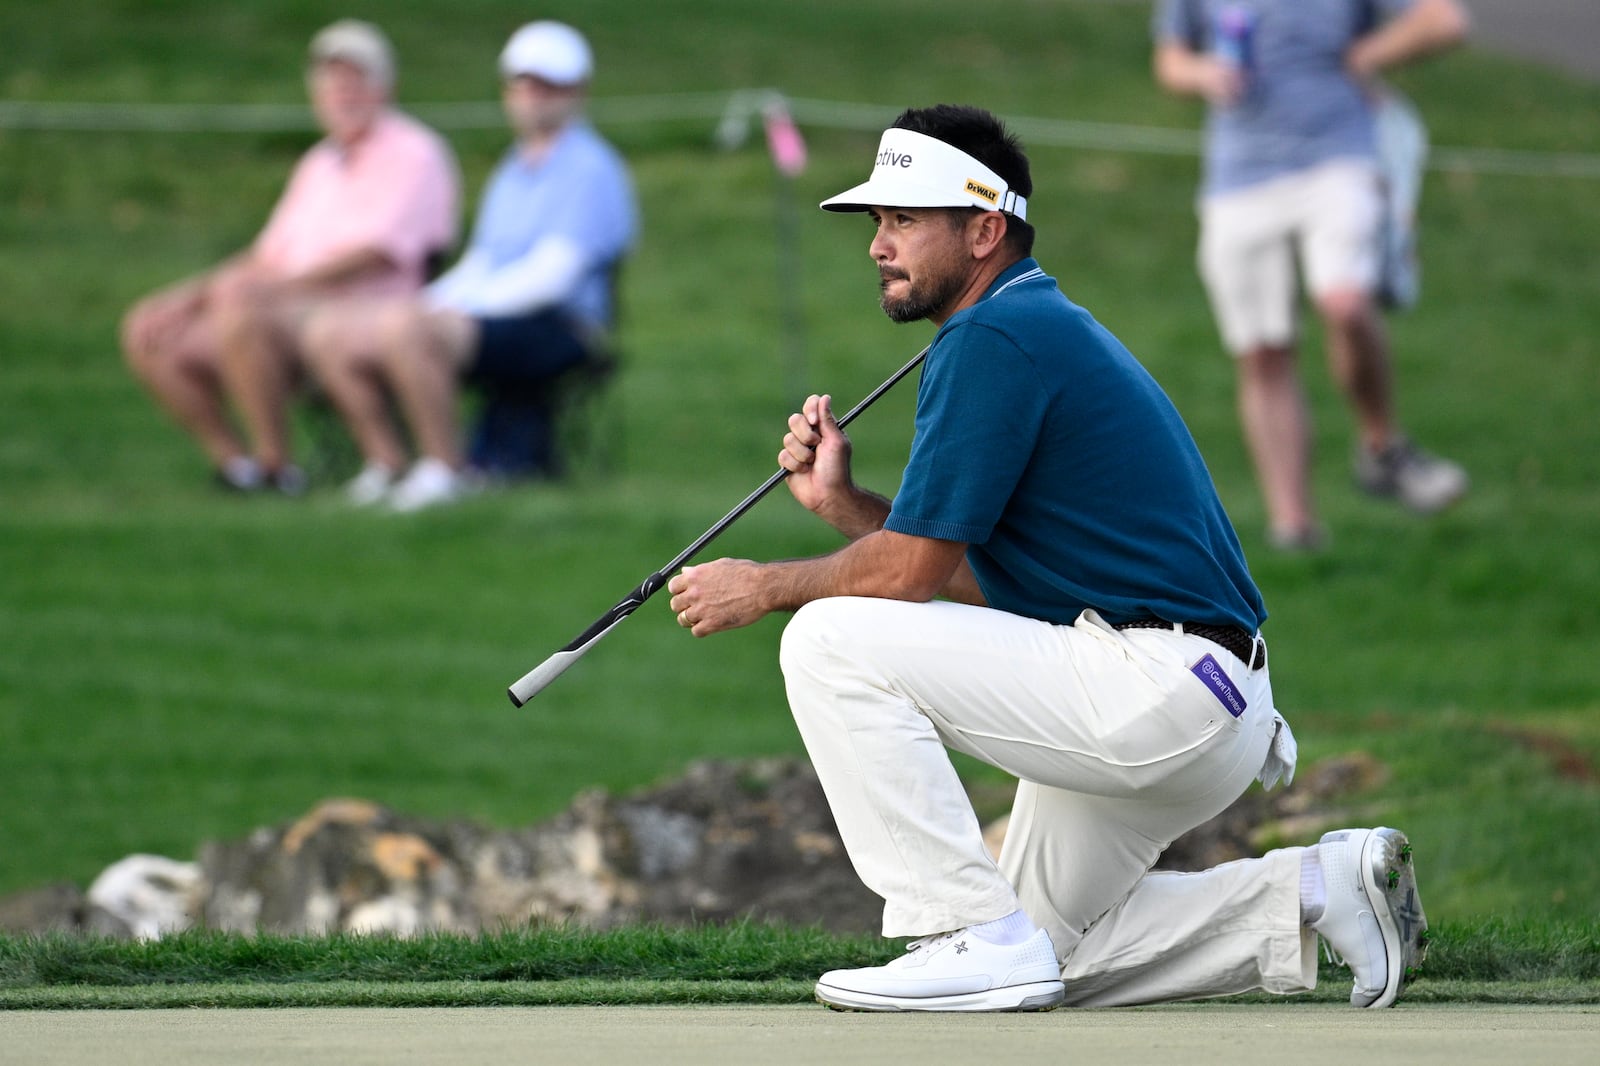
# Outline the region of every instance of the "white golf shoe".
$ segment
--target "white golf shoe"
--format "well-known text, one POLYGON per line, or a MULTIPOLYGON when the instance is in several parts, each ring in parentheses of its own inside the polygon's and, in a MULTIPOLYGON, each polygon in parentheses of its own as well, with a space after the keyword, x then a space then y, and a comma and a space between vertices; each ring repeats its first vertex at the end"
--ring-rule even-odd
POLYGON ((835 1009, 869 1011, 939 1011, 956 1012, 1049 1010, 1064 1000, 1064 987, 1052 943, 1045 930, 1038 930, 1022 944, 994 945, 965 929, 912 941, 905 955, 884 966, 826 972, 814 990, 818 1001, 835 1009))
POLYGON ((1350 829, 1327 833, 1319 841, 1319 858, 1327 889, 1325 913, 1312 926, 1351 969, 1354 979, 1350 1002, 1357 1007, 1392 1007, 1404 984, 1413 976, 1426 955, 1427 923, 1417 890, 1410 843, 1401 831, 1381 827, 1373 829, 1350 829))

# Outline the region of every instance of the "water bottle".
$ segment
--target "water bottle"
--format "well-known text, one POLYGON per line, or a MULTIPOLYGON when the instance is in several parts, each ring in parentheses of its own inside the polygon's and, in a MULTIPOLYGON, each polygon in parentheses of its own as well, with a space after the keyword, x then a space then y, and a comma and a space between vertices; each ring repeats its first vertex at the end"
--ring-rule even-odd
POLYGON ((1215 50, 1218 59, 1236 69, 1243 75, 1248 76, 1253 66, 1253 38, 1255 27, 1255 18, 1253 10, 1244 4, 1232 3, 1222 5, 1218 10, 1216 17, 1215 50))

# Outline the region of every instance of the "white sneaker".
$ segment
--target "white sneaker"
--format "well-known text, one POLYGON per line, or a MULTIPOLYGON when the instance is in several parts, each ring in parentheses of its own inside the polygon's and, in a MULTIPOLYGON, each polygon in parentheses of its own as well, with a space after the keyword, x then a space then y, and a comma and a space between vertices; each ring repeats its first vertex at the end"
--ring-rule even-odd
POLYGON ((384 499, 396 482, 396 472, 384 464, 369 461, 362 467, 361 471, 344 486, 345 498, 354 506, 368 506, 378 503, 384 499))
POLYGON ((397 512, 412 512, 456 501, 471 493, 476 486, 476 481, 464 472, 458 472, 441 460, 431 457, 425 457, 415 462, 407 473, 388 493, 388 507, 397 512))
POLYGON ((218 484, 228 490, 240 492, 251 492, 260 488, 265 480, 264 472, 257 461, 247 456, 234 456, 224 462, 215 472, 215 478, 218 484))
POLYGON ((1064 987, 1051 939, 1042 928, 1022 944, 1000 945, 989 943, 965 929, 912 941, 906 954, 885 966, 825 972, 814 991, 818 1001, 834 1009, 872 1011, 1031 1011, 1052 1009, 1064 1001, 1064 987))
POLYGON ((1327 888, 1327 903, 1322 917, 1312 926, 1352 970, 1354 980, 1350 1001, 1356 1007, 1388 1007, 1394 1003, 1406 981, 1414 975, 1426 955, 1427 923, 1417 891, 1411 847, 1402 831, 1381 827, 1374 829, 1352 829, 1326 833, 1319 842, 1319 858, 1327 888))
POLYGON ((1374 496, 1394 498, 1411 510, 1423 514, 1432 514, 1446 509, 1465 495, 1469 487, 1468 475, 1458 464, 1423 451, 1406 438, 1400 437, 1379 453, 1369 453, 1358 445, 1354 466, 1355 479, 1363 490, 1374 496))

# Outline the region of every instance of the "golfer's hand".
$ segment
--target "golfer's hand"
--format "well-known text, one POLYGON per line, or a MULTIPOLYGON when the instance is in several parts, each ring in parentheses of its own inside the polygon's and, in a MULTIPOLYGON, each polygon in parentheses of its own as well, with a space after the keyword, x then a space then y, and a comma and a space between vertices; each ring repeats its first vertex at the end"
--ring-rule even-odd
POLYGON ((679 625, 699 637, 752 624, 770 612, 760 599, 759 564, 748 560, 724 558, 700 565, 687 567, 669 580, 667 587, 672 594, 670 605, 679 625))
POLYGON ((831 396, 813 394, 806 401, 801 411, 790 416, 789 429, 778 457, 779 464, 791 473, 786 482, 789 489, 798 502, 814 513, 822 513, 831 501, 848 493, 852 484, 850 472, 851 442, 839 427, 831 409, 831 396))

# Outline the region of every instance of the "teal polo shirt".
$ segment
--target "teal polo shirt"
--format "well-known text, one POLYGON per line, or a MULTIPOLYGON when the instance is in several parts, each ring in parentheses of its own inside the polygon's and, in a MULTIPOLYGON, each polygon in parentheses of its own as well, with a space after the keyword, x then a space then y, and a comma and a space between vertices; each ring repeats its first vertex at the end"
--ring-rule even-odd
POLYGON ((1254 631, 1266 617, 1265 607, 1197 447, 1170 399, 1133 355, 1086 311, 1069 301, 1031 258, 1009 268, 976 304, 950 317, 936 334, 921 371, 911 455, 885 528, 899 533, 968 544, 967 558, 990 607, 1064 625, 1093 607, 1112 624, 1151 616, 1175 622, 1235 625, 1254 631))

